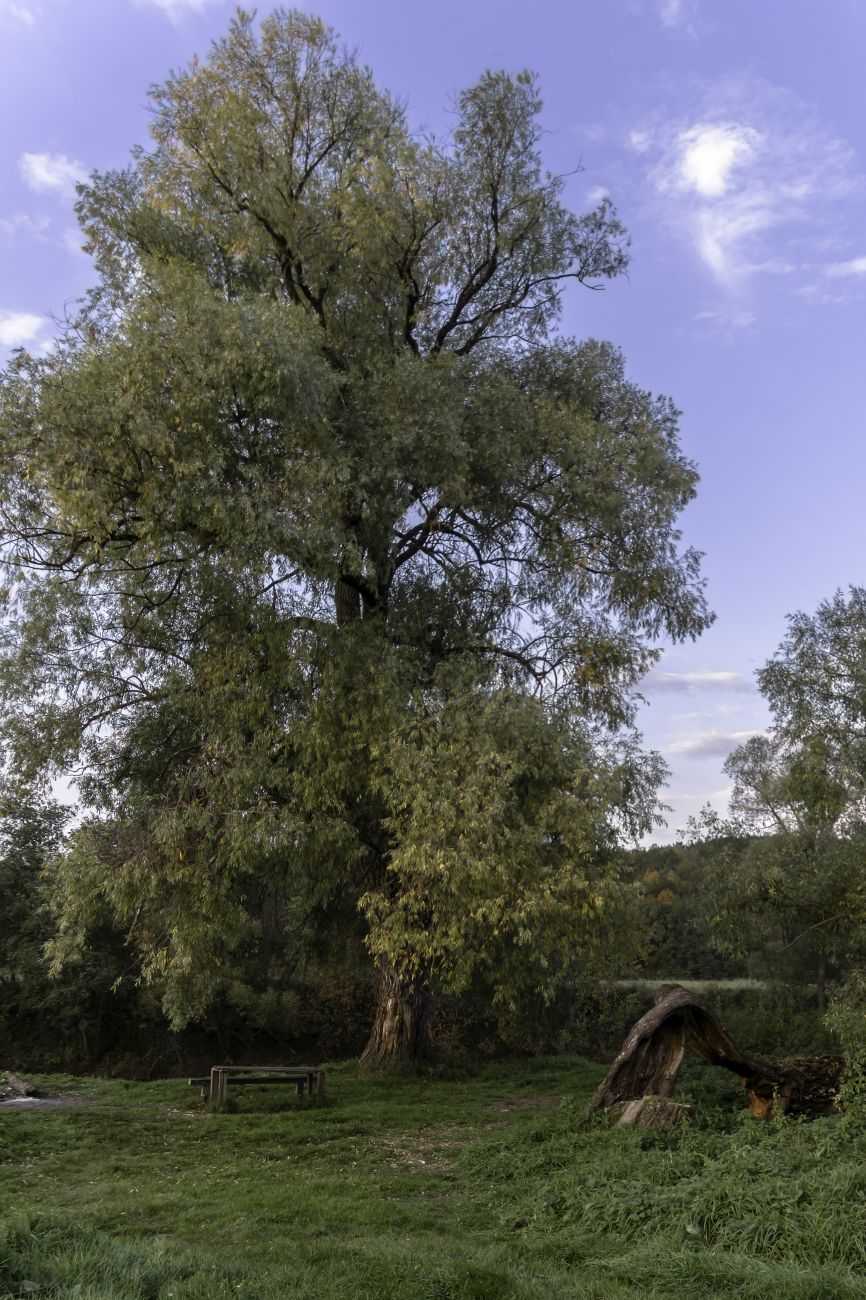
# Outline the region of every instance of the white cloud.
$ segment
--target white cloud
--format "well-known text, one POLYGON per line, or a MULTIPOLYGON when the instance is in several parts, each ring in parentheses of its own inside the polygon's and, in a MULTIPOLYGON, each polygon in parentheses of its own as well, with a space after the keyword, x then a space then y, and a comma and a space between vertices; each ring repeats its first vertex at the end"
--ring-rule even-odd
POLYGON ((173 22, 179 22, 185 14, 193 13, 198 14, 203 13, 206 7, 216 0, 138 0, 138 4, 147 3, 152 4, 161 9, 169 18, 173 22))
POLYGON ((813 249, 822 236, 839 229, 847 200, 863 188, 861 178, 855 173, 852 150, 829 132, 811 109, 786 90, 741 78, 719 82, 688 98, 698 106, 688 119, 676 116, 641 124, 628 143, 648 160, 648 177, 656 191, 655 207, 659 218, 692 247, 702 266, 729 292, 741 289, 746 280, 761 273, 814 278, 814 261, 804 262, 800 236, 807 232, 813 249))
POLYGON ((32 9, 24 5, 16 3, 12 0, 0 0, 0 15, 7 16, 27 26, 33 26, 36 22, 36 15, 32 9))
POLYGON ((9 241, 13 241, 20 235, 28 236, 38 239, 44 235, 50 224, 48 217, 19 213, 6 218, 0 218, 0 236, 9 241))
POLYGON ((87 180, 87 174, 82 164, 62 153, 24 153, 19 161, 19 167, 25 181, 33 191, 47 193, 53 192, 68 197, 74 194, 75 184, 87 180))
POLYGON ((680 175, 684 184, 693 188, 703 196, 718 197, 729 189, 729 176, 736 163, 752 154, 759 139, 756 132, 750 128, 737 125, 716 125, 700 124, 681 134, 679 144, 681 152, 679 162, 680 175))
POLYGON ((736 730, 727 732, 715 729, 710 729, 691 733, 676 740, 667 745, 664 752, 668 754, 697 758, 725 757, 734 749, 755 735, 763 734, 760 730, 736 730))
POLYGON ((662 25, 671 32, 678 34, 683 34, 694 37, 698 34, 699 7, 698 0, 656 0, 658 17, 662 25))
POLYGON ((81 229, 77 227, 67 227, 63 232, 59 243, 67 251, 79 256, 85 256, 83 246, 85 242, 85 236, 81 229))
POLYGON ((627 144, 634 152, 641 153, 645 153, 651 148, 653 140, 653 136, 651 131, 646 129, 635 129, 630 132, 627 138, 627 144))
POLYGON ((847 261, 830 264, 826 269, 826 274, 832 278, 844 278, 854 276, 866 276, 866 256, 859 256, 847 261))
POLYGON ((10 349, 27 345, 35 342, 46 323, 43 317, 31 313, 13 312, 0 312, 0 346, 10 349))
POLYGON ((758 319, 756 313, 751 310, 724 305, 715 308, 702 310, 696 313, 693 318, 696 323, 712 331, 730 335, 737 331, 750 328, 758 319))
POLYGON ((741 674, 729 670, 715 669, 680 672, 653 670, 643 679, 642 688, 648 691, 680 693, 690 695, 702 690, 750 691, 754 689, 753 684, 741 674))

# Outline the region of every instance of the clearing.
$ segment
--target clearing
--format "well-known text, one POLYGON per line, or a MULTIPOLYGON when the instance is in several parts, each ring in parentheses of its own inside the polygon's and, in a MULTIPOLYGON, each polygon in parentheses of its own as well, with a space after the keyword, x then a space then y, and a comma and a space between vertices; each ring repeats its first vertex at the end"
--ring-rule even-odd
POLYGON ((151 1083, 39 1077, 33 1080, 47 1091, 86 1098, 82 1107, 0 1111, 0 1297, 84 1300, 546 1300, 734 1296, 747 1300, 866 1297, 866 1126, 850 1118, 758 1123, 741 1110, 743 1092, 713 1071, 684 1070, 679 1094, 695 1106, 695 1124, 670 1133, 623 1130, 585 1123, 582 1111, 604 1068, 570 1056, 435 1070, 423 1078, 364 1075, 353 1062, 328 1067, 328 1099, 321 1108, 247 1087, 227 1113, 215 1113, 190 1095, 185 1079, 151 1083))

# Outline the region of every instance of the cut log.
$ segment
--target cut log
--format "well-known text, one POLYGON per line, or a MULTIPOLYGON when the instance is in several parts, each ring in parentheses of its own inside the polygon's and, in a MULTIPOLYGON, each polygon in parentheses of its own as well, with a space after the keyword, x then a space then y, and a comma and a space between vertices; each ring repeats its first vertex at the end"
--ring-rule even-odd
POLYGON ((668 1097, 660 1096, 647 1096, 623 1103, 616 1127, 638 1127, 650 1129, 668 1129, 688 1119, 692 1112, 691 1106, 675 1102, 668 1097))
POLYGON ((759 1118, 768 1118, 775 1108, 782 1113, 816 1115, 833 1113, 843 1066, 842 1057, 823 1057, 762 1061, 743 1052, 734 1044, 713 1012, 709 1010, 695 994, 678 985, 667 985, 658 990, 654 1006, 633 1026, 612 1066, 590 1101, 589 1110, 609 1110, 629 1102, 640 1102, 648 1096, 670 1098, 686 1051, 740 1076, 747 1090, 750 1110, 759 1118))

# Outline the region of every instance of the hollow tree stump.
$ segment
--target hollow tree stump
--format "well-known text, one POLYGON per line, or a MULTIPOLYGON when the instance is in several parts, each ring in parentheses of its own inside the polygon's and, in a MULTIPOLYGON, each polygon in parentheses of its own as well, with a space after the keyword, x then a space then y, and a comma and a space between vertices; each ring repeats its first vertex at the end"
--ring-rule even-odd
POLYGON ((622 1107, 616 1127, 636 1127, 661 1130, 673 1127, 690 1118, 692 1111, 692 1106, 675 1102, 668 1097, 660 1096, 647 1096, 622 1103, 622 1107))
POLYGON ((836 1108, 836 1099, 844 1063, 841 1057, 794 1058, 776 1061, 762 1061, 745 1054, 734 1044, 718 1020, 695 994, 676 984, 659 988, 654 1005, 632 1028, 609 1071, 591 1099, 588 1110, 610 1110, 628 1103, 642 1103, 646 1098, 670 1099, 686 1050, 739 1076, 747 1090, 749 1108, 757 1118, 767 1118, 774 1112, 813 1116, 832 1113, 836 1108))

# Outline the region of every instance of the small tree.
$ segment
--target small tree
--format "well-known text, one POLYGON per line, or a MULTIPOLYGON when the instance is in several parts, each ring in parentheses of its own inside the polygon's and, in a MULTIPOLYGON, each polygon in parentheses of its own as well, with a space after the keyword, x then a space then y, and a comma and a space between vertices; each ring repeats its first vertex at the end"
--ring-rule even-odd
POLYGON ((839 592, 812 616, 799 613, 789 619, 789 630, 775 655, 757 675, 774 717, 769 734, 752 738, 728 757, 724 770, 733 780, 730 822, 722 826, 710 819, 703 831, 730 837, 716 859, 717 933, 729 943, 771 950, 774 967, 812 973, 817 982, 819 1003, 824 1009, 828 960, 847 967, 861 955, 866 934, 866 876, 862 866, 866 849, 863 796, 866 773, 866 597, 855 588, 847 601, 839 592))
POLYGON ((1 385, 2 501, 11 608, 6 663, 7 733, 24 768, 77 771, 92 812, 66 860, 59 956, 86 927, 90 898, 104 898, 140 945, 146 971, 167 980, 167 1006, 177 1022, 202 1007, 236 945, 255 936, 248 895, 269 874, 312 903, 348 891, 367 917, 369 946, 382 970, 382 1000, 369 1055, 381 1060, 423 1049, 428 983, 434 971, 460 982, 475 959, 498 967, 504 984, 527 963, 545 981, 557 947, 589 945, 609 893, 606 851, 618 821, 646 822, 657 766, 600 739, 631 722, 629 690, 651 663, 653 638, 696 636, 708 622, 696 554, 680 550, 674 519, 693 494, 697 475, 676 446, 677 411, 629 384, 615 348, 551 337, 565 283, 597 284, 625 267, 624 233, 608 200, 579 218, 561 204, 561 182, 543 171, 538 153, 540 99, 532 76, 489 72, 461 96, 450 141, 419 140, 395 104, 319 21, 279 10, 260 25, 241 12, 205 62, 174 75, 154 93, 153 150, 82 188, 78 209, 99 280, 51 357, 17 357, 1 385))

